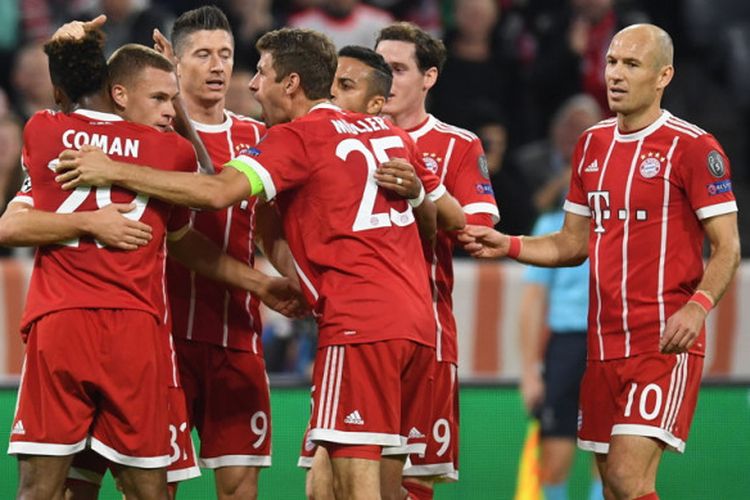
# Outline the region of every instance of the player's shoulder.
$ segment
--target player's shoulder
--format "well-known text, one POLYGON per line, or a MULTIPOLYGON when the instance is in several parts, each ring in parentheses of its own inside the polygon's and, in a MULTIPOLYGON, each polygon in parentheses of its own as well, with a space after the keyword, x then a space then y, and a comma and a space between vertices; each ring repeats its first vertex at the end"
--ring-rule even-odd
POLYGON ((231 121, 233 127, 250 127, 262 130, 265 130, 266 126, 264 122, 251 117, 233 112, 229 110, 225 110, 226 114, 231 121))
POLYGON ((712 150, 721 149, 719 142, 714 136, 697 125, 673 115, 669 114, 664 124, 664 129, 679 137, 681 149, 696 150, 712 150))
POLYGON ((434 117, 434 122, 432 125, 432 130, 436 133, 453 137, 467 143, 471 143, 479 140, 478 136, 472 132, 466 129, 446 123, 434 117))
POLYGON ((45 126, 59 121, 68 117, 69 116, 59 111, 48 109, 36 111, 26 122, 24 128, 32 128, 45 126))
POLYGON ((582 136, 589 134, 602 134, 611 133, 617 125, 617 120, 616 116, 611 118, 603 119, 590 127, 583 132, 582 136))

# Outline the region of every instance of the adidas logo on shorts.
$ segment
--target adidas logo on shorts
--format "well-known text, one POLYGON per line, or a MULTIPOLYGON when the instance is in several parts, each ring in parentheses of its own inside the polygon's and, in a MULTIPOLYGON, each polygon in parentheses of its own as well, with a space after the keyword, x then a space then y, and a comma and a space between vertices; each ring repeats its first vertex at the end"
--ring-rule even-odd
POLYGON ((16 422, 16 423, 13 427, 11 434, 16 435, 23 435, 25 434, 25 430, 23 424, 21 420, 20 420, 16 422))
POLYGON ((345 417, 344 422, 344 423, 352 425, 364 425, 364 421, 361 416, 358 410, 355 410, 347 416, 345 417))
POLYGON ((426 437, 417 429, 418 428, 412 427, 410 431, 409 430, 408 438, 413 439, 418 439, 426 437))

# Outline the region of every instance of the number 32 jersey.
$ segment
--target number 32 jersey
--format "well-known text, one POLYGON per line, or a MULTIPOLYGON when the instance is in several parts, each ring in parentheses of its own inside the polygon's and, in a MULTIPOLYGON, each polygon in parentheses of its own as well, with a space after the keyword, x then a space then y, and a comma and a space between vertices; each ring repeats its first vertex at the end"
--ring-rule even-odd
POLYGON ((51 312, 74 308, 111 308, 144 310, 162 321, 166 309, 164 288, 165 236, 168 224, 170 230, 179 229, 188 222, 187 212, 171 219, 171 205, 116 187, 97 188, 81 187, 65 192, 54 179, 58 155, 65 149, 78 149, 85 144, 97 145, 114 160, 149 165, 171 171, 196 171, 195 153, 189 142, 174 133, 160 132, 150 127, 123 121, 119 116, 85 110, 79 110, 69 115, 47 111, 37 112, 24 127, 22 160, 28 175, 27 190, 33 189, 33 205, 36 209, 60 213, 96 210, 112 203, 135 203, 136 208, 125 216, 152 226, 152 241, 135 251, 124 251, 106 247, 90 238, 83 238, 38 248, 21 325, 24 332, 38 318, 51 312))
POLYGON ((302 285, 317 317, 319 329, 319 346, 372 342, 393 339, 406 339, 434 347, 435 324, 432 316, 427 273, 421 258, 421 244, 413 214, 406 200, 393 193, 379 188, 372 176, 378 165, 392 157, 406 158, 419 169, 415 146, 406 133, 381 118, 345 112, 329 104, 318 104, 306 115, 289 123, 273 126, 263 141, 248 155, 238 157, 233 163, 254 169, 263 182, 267 199, 277 199, 283 220, 284 228, 302 285))
MULTIPOLYGON (((622 358, 646 352, 656 352, 668 318, 688 301, 703 275, 702 246, 704 235, 702 220, 737 211, 730 178, 729 161, 715 137, 663 110, 661 117, 642 131, 626 134, 618 132, 616 119, 606 120, 587 130, 580 138, 574 156, 570 190, 564 207, 566 211, 591 218, 589 245, 590 273, 588 358, 598 360, 622 358)), ((701 355, 705 352, 705 327, 689 352, 701 355)))

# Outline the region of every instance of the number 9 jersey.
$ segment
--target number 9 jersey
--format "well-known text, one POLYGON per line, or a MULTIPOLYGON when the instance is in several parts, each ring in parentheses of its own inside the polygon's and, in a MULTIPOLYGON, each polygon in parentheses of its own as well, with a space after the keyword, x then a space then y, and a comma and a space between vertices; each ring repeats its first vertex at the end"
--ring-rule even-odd
POLYGON ((176 210, 172 215, 172 205, 116 187, 79 187, 74 190, 64 191, 55 180, 58 155, 65 149, 77 149, 86 144, 99 147, 114 160, 140 164, 173 171, 195 171, 197 164, 194 151, 190 143, 175 133, 166 133, 147 126, 124 121, 116 115, 85 110, 79 110, 69 115, 48 111, 37 112, 24 127, 22 162, 29 176, 24 188, 30 191, 33 185, 33 205, 36 209, 60 213, 97 210, 112 203, 134 203, 136 208, 124 216, 150 225, 152 229, 152 241, 137 250, 125 251, 108 248, 90 238, 83 238, 38 248, 21 325, 22 331, 27 332, 34 321, 48 313, 71 308, 112 308, 141 310, 152 314, 162 323, 166 311, 164 287, 165 232, 183 228, 188 222, 188 211, 176 210))

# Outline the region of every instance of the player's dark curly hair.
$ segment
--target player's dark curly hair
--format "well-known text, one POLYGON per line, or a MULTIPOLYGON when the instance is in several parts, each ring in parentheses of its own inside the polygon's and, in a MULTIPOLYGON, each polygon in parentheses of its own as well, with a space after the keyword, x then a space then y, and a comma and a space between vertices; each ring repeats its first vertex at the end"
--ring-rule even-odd
POLYGON ((106 83, 108 74, 107 63, 103 50, 105 36, 99 29, 88 31, 81 40, 57 40, 48 42, 44 46, 44 51, 48 57, 48 63, 51 80, 54 85, 62 90, 72 102, 76 103, 83 97, 93 95, 102 89, 106 83))
POLYGON ((408 42, 414 44, 417 64, 422 73, 433 67, 437 68, 438 72, 442 71, 447 55, 446 49, 442 41, 432 36, 414 24, 407 22, 397 22, 382 29, 377 37, 376 46, 382 41, 390 40, 408 42))
POLYGON ((327 36, 314 30, 295 28, 282 28, 265 34, 258 40, 256 47, 260 53, 267 52, 271 54, 277 82, 294 72, 300 76, 300 84, 307 98, 311 100, 324 99, 330 97, 330 90, 337 67, 337 57, 335 45, 327 36))
POLYGON ((171 32, 171 40, 176 54, 180 55, 184 49, 185 42, 188 36, 198 31, 205 30, 209 31, 222 30, 232 35, 231 26, 226 16, 222 10, 212 4, 187 11, 182 14, 176 19, 171 32))
POLYGON ((386 62, 382 55, 369 48, 360 46, 349 45, 340 49, 338 53, 338 57, 348 57, 356 59, 370 67, 372 70, 372 77, 369 83, 368 89, 371 96, 382 96, 387 99, 389 96, 393 78, 392 69, 386 62))

